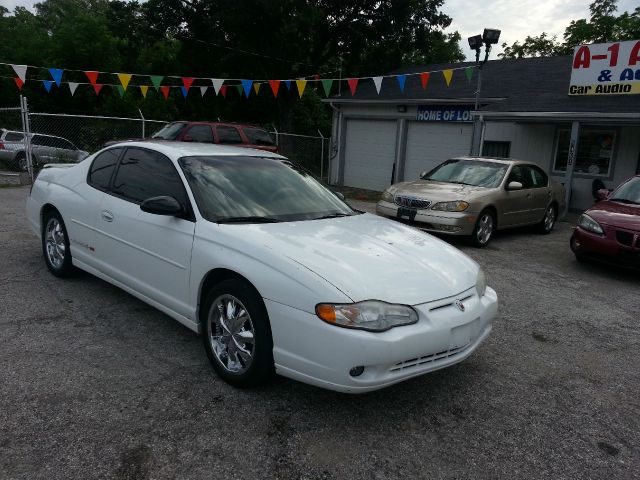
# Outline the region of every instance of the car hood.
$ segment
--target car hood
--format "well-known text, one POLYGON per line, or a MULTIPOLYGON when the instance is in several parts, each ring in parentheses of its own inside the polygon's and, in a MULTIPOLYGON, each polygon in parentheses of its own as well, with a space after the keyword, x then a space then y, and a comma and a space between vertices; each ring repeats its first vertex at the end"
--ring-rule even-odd
POLYGON ((634 230, 640 230, 640 205, 626 204, 608 200, 604 200, 591 207, 586 213, 599 223, 634 230))
POLYGON ((402 195, 413 196, 433 201, 445 201, 464 200, 475 194, 487 192, 488 188, 450 183, 425 180, 417 180, 419 181, 406 182, 400 183, 390 187, 389 191, 395 195, 402 195))
POLYGON ((475 286, 478 269, 477 264, 456 248, 426 233, 399 223, 368 214, 347 217, 318 220, 256 225, 251 225, 251 236, 254 241, 269 249, 277 256, 284 256, 312 271, 336 287, 355 302, 370 299, 413 305, 452 296, 475 286))

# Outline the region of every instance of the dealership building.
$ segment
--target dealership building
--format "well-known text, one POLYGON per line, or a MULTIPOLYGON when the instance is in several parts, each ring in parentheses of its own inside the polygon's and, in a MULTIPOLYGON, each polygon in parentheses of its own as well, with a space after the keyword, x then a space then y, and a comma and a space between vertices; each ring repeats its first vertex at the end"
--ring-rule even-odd
MULTIPOLYGON (((508 157, 534 162, 548 171, 555 180, 572 184, 570 204, 571 209, 586 209, 593 203, 592 188, 595 178, 611 189, 630 176, 640 172, 640 94, 569 95, 574 56, 496 60, 483 65, 477 110, 475 104, 478 87, 478 72, 473 63, 422 66, 393 72, 383 79, 379 93, 372 79, 361 80, 353 96, 348 88, 326 101, 333 107, 333 140, 329 181, 333 184, 381 191, 393 183, 417 179, 421 172, 431 169, 448 158, 470 154, 494 157, 508 157), (407 75, 403 91, 395 75, 407 75), (424 89, 420 72, 431 72, 424 89), (442 71, 452 70, 448 83, 442 71)), ((640 81, 640 63, 635 74, 640 81)))

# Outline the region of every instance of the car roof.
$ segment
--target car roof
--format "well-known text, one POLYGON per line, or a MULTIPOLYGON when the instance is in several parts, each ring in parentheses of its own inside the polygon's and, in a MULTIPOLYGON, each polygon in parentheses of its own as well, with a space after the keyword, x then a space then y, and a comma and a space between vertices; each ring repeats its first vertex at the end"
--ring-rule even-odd
POLYGON ((126 141, 113 144, 108 148, 123 147, 137 147, 146 148, 157 151, 171 158, 176 159, 187 156, 246 156, 261 157, 277 159, 283 159, 287 158, 281 155, 263 150, 243 147, 236 147, 224 145, 205 143, 199 143, 172 141, 155 141, 126 141))
POLYGON ((235 122, 210 121, 196 121, 178 120, 167 123, 167 124, 173 124, 182 123, 188 125, 199 125, 203 124, 213 126, 226 126, 245 127, 258 129, 262 130, 267 131, 265 128, 260 126, 251 124, 235 122))
MULTIPOLYGON (((53 138, 63 139, 64 140, 69 141, 69 140, 63 137, 45 134, 43 134, 35 132, 30 132, 31 137, 38 136, 53 138)), ((16 133, 24 136, 24 132, 19 130, 10 130, 2 128, 0 128, 0 130, 4 133, 16 133)))
POLYGON ((527 165, 534 164, 535 166, 535 162, 521 160, 509 158, 481 157, 483 156, 463 156, 451 158, 453 160, 469 160, 490 162, 494 163, 498 163, 506 165, 527 164, 527 165))

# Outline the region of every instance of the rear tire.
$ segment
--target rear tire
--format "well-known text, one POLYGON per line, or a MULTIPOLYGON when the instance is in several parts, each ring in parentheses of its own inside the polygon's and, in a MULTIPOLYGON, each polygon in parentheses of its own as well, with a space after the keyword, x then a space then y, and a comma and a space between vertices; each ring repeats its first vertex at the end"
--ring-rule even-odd
POLYGON ((216 373, 229 384, 242 388, 248 388, 266 383, 274 376, 273 343, 268 313, 261 297, 250 284, 240 279, 233 278, 221 282, 213 287, 206 297, 201 310, 201 322, 203 342, 208 357, 216 373))
POLYGON ((25 152, 21 152, 16 155, 15 160, 15 167, 18 171, 23 172, 27 172, 28 168, 25 152))
POLYGON ((489 210, 483 210, 478 217, 471 238, 472 243, 475 247, 482 248, 489 244, 495 230, 496 222, 493 213, 489 210))
POLYGON ((69 240, 65 225, 59 212, 52 210, 45 214, 43 219, 42 240, 42 246, 45 262, 50 272, 57 277, 69 277, 73 272, 73 268, 69 240))

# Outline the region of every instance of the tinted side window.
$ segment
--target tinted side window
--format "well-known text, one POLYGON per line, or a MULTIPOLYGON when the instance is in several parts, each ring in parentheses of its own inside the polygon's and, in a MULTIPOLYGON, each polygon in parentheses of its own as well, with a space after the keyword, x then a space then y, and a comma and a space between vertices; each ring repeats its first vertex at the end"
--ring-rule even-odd
POLYGON ((220 144, 239 144, 243 143, 242 139, 239 133, 235 127, 218 126, 217 129, 218 138, 220 144))
POLYGON ((530 170, 534 189, 535 188, 539 188, 548 186, 548 180, 547 176, 541 169, 536 166, 530 166, 529 168, 530 170))
POLYGON ((257 145, 264 145, 275 146, 275 142, 269 133, 264 130, 256 128, 244 128, 244 132, 247 137, 250 144, 257 145))
POLYGON ((117 148, 108 150, 98 155, 94 160, 90 169, 88 179, 89 184, 101 190, 108 190, 110 179, 117 163, 118 158, 123 149, 117 148))
POLYGON ((5 141, 21 141, 24 139, 24 135, 20 133, 8 132, 5 136, 5 141))
POLYGON ((54 140, 56 140, 56 147, 59 148, 70 150, 75 150, 75 148, 71 142, 70 142, 65 139, 59 138, 54 140))
POLYGON ((34 135, 32 138, 32 144, 35 145, 43 146, 46 145, 46 141, 45 143, 46 138, 39 135, 34 135))
POLYGON ((139 203, 149 198, 159 196, 171 196, 175 198, 186 207, 188 203, 183 183, 170 160, 157 152, 135 148, 129 148, 125 153, 117 170, 112 189, 113 193, 119 195, 132 202, 139 203))
POLYGON ((213 143, 213 136, 212 131, 210 126, 206 125, 194 125, 187 131, 186 135, 191 136, 193 142, 198 142, 213 143))
POLYGON ((512 168, 507 184, 511 182, 517 182, 522 183, 525 188, 525 182, 522 167, 518 165, 517 165, 512 168))

